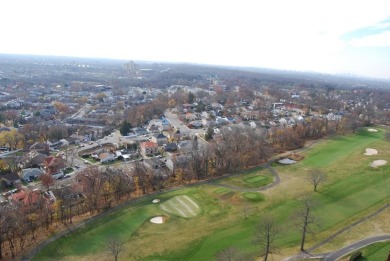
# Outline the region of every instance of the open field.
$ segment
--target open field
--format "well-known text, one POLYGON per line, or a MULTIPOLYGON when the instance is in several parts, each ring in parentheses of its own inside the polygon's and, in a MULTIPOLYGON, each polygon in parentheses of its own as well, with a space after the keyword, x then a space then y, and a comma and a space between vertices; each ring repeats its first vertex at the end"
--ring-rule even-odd
MULTIPOLYGON (((265 212, 273 217, 281 232, 275 241, 280 253, 273 255, 272 260, 282 260, 285 256, 297 254, 300 236, 300 232, 294 228, 291 216, 299 207, 301 199, 310 194, 316 203, 314 212, 320 224, 316 229, 315 235, 309 235, 306 242, 307 249, 320 242, 342 228, 383 206, 384 202, 390 202, 390 165, 373 168, 369 166, 370 162, 381 159, 390 161, 390 146, 382 140, 383 131, 373 132, 363 130, 355 135, 339 137, 321 142, 311 149, 303 152, 305 159, 294 165, 275 167, 281 179, 280 185, 261 192, 243 192, 211 184, 184 188, 158 195, 161 203, 153 204, 151 200, 157 196, 146 197, 139 202, 103 218, 54 242, 37 255, 34 260, 111 260, 112 256, 106 251, 104 245, 108 237, 115 236, 124 242, 125 249, 119 256, 119 260, 213 260, 216 253, 225 248, 233 246, 246 253, 257 255, 258 248, 253 242, 257 225, 265 212), (318 192, 313 193, 313 187, 305 177, 311 168, 320 168, 329 175, 327 181, 319 185, 318 192), (164 224, 155 225, 149 222, 150 218, 159 215, 169 216, 164 224), (378 150, 378 154, 370 156, 363 155, 366 147, 378 150), (196 215, 184 216, 196 210, 196 215)), ((261 175, 268 176, 260 172, 255 174, 250 172, 245 175, 227 179, 223 182, 237 186, 237 182, 248 183, 256 183, 262 181, 261 175)), ((345 242, 341 237, 322 247, 320 252, 333 250, 342 246, 345 242), (334 242, 338 244, 336 248, 334 242)), ((381 226, 387 214, 382 218, 377 218, 370 226, 381 226)))

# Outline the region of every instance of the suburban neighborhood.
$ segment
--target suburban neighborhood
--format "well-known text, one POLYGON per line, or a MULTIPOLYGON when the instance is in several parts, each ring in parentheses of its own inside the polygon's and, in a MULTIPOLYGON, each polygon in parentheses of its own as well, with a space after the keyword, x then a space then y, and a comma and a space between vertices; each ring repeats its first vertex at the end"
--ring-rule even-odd
MULTIPOLYGON (((125 64, 113 63, 105 66, 88 61, 72 62, 67 60, 49 61, 43 60, 33 64, 18 63, 12 62, 0 64, 0 161, 2 190, 0 201, 4 209, 17 209, 26 219, 26 230, 34 239, 40 228, 47 228, 58 222, 68 224, 87 215, 93 215, 133 197, 137 197, 183 185, 211 179, 267 163, 273 156, 304 147, 305 142, 355 132, 366 126, 384 126, 390 124, 389 90, 378 88, 383 83, 366 81, 366 86, 359 85, 354 79, 331 79, 326 84, 306 76, 298 79, 285 75, 269 75, 262 77, 252 72, 203 68, 195 68, 195 74, 189 68, 164 64, 157 65, 143 64, 129 67, 125 64)), ((18 254, 11 248, 12 256, 18 254)))

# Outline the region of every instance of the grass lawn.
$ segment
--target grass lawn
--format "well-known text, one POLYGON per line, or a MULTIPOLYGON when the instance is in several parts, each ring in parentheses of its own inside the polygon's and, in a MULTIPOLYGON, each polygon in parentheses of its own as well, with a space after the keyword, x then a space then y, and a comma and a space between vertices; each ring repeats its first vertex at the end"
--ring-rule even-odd
POLYGON ((197 216, 200 213, 201 209, 196 202, 194 202, 191 198, 186 195, 178 195, 160 204, 159 207, 162 210, 169 213, 180 217, 189 218, 197 216))
MULTIPOLYGON (((362 257, 355 260, 358 261, 386 261, 389 254, 390 248, 390 242, 380 242, 368 246, 359 250, 360 251, 362 252, 362 257)), ((352 253, 340 259, 340 261, 348 261, 350 256, 352 255, 352 253)))
MULTIPOLYGON (((282 180, 279 185, 261 193, 253 192, 242 192, 212 184, 189 187, 145 198, 140 202, 98 220, 90 225, 52 243, 37 255, 33 260, 110 260, 110 256, 104 248, 104 243, 110 235, 120 238, 126 245, 118 260, 213 260, 217 252, 229 246, 235 247, 246 253, 256 254, 259 248, 253 243, 258 223, 264 213, 273 216, 281 231, 275 242, 282 257, 298 253, 300 232, 294 227, 291 216, 299 207, 301 199, 310 193, 317 204, 313 211, 322 225, 316 229, 315 236, 309 234, 305 246, 310 247, 340 229, 383 205, 384 200, 390 200, 390 169, 388 165, 376 169, 368 166, 372 160, 383 159, 390 161, 390 146, 382 140, 382 131, 373 133, 363 130, 357 134, 325 141, 304 153, 305 159, 294 165, 275 167, 282 180), (328 180, 319 186, 318 192, 313 193, 311 184, 303 179, 310 168, 320 168, 328 174, 328 180), (149 222, 150 218, 157 215, 169 216, 164 224, 155 225, 149 222), (366 147, 378 149, 378 156, 363 156, 366 147), (193 203, 199 207, 199 212, 189 218, 183 216, 177 208, 188 213, 197 209, 193 203), (157 196, 161 203, 153 204, 151 200, 157 196)), ((255 169, 246 173, 225 179, 221 183, 245 187, 262 182, 264 176, 271 177, 266 170, 255 169)))
POLYGON ((251 170, 245 171, 243 173, 227 178, 222 179, 217 181, 218 184, 226 184, 234 186, 241 188, 259 188, 267 185, 273 182, 274 181, 274 177, 270 174, 268 169, 261 168, 259 167, 260 168, 255 168, 251 170))
POLYGON ((380 242, 382 243, 377 243, 360 250, 363 254, 361 258, 357 259, 360 261, 366 260, 369 261, 374 261, 387 260, 387 258, 390 253, 390 242, 380 242))

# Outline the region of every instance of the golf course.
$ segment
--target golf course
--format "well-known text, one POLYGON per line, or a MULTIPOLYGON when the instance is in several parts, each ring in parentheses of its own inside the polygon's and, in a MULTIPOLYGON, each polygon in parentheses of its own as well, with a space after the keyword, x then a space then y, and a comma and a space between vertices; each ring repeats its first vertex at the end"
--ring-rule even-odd
MULTIPOLYGON (((274 182, 275 178, 267 167, 258 167, 214 181, 193 186, 182 187, 169 191, 144 197, 117 211, 103 216, 49 244, 32 259, 35 260, 113 260, 112 254, 107 250, 106 243, 109 238, 118 238, 123 244, 123 250, 119 255, 118 260, 214 260, 218 252, 229 247, 233 247, 243 253, 260 258, 260 247, 255 242, 259 224, 265 214, 271 217, 279 228, 273 245, 278 250, 271 254, 270 260, 281 260, 299 253, 301 232, 295 225, 294 215, 302 205, 302 200, 310 197, 313 203, 312 212, 316 222, 308 234, 305 243, 305 250, 317 245, 313 251, 315 253, 331 252, 347 244, 369 236, 384 234, 390 234, 390 208, 386 209, 366 222, 362 222, 340 234, 323 244, 319 244, 339 231, 390 203, 390 144, 383 139, 384 130, 363 128, 355 134, 334 137, 316 142, 312 147, 298 152, 305 158, 293 165, 270 164, 280 179, 280 183, 264 190, 260 189, 274 182), (326 180, 320 183, 315 192, 308 176, 311 171, 317 169, 326 174, 326 180), (162 222, 157 224, 149 221, 156 216, 162 216, 162 222), (377 150, 376 154, 364 155, 367 148, 377 150), (375 161, 380 161, 380 165, 371 165, 375 161)), ((384 243, 366 251, 376 258, 382 252, 387 254, 384 243)))

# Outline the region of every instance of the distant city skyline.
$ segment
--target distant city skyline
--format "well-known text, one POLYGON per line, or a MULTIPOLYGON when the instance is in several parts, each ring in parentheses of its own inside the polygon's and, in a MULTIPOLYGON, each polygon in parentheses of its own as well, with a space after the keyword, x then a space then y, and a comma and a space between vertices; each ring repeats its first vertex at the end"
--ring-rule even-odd
POLYGON ((194 0, 181 1, 177 0, 150 0, 136 1, 132 0, 90 1, 19 0, 0 2, 1 15, 0 19, 2 38, 0 45, 0 53, 50 55, 81 57, 108 58, 127 60, 182 62, 217 65, 242 66, 299 71, 305 71, 338 74, 349 74, 390 79, 390 0, 361 1, 305 0, 246 1, 194 0))

